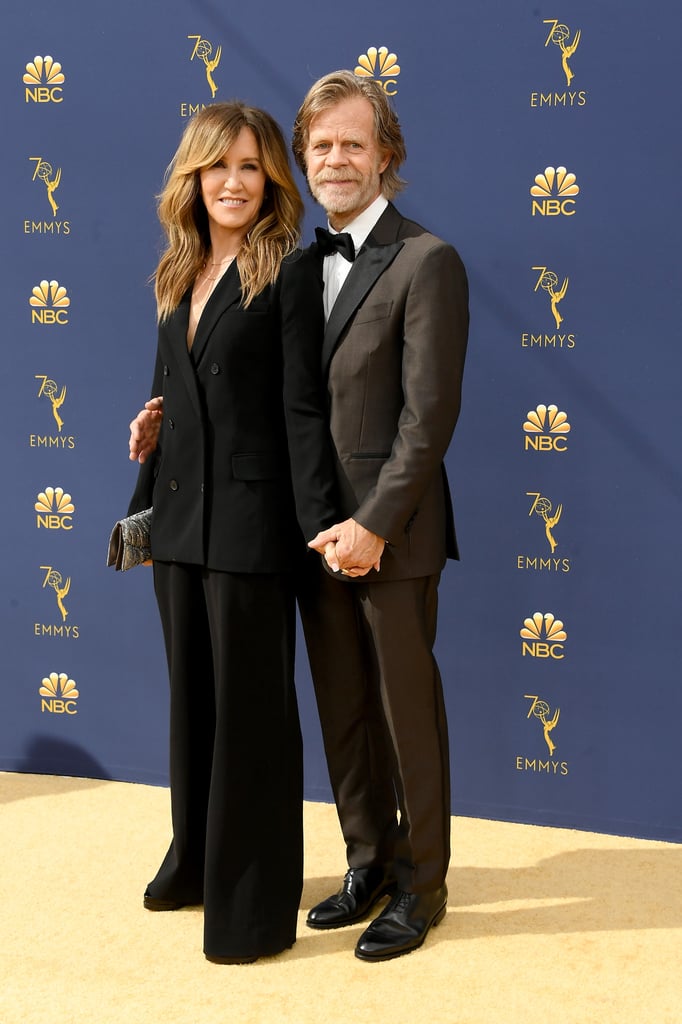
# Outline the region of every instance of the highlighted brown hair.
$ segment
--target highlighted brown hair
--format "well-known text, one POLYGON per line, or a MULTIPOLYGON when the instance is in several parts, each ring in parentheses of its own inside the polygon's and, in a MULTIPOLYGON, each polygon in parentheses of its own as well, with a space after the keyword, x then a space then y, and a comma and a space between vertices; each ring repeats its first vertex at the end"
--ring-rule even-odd
POLYGON ((170 315, 205 264, 210 248, 208 217, 201 195, 200 172, 216 163, 234 143, 243 128, 251 128, 258 143, 259 155, 266 177, 266 195, 256 223, 250 230, 237 255, 237 264, 241 280, 244 307, 277 277, 282 259, 295 248, 299 240, 303 204, 291 170, 285 141, 277 122, 265 111, 234 101, 209 105, 194 116, 187 125, 177 150, 167 170, 163 189, 159 197, 158 214, 167 238, 167 246, 161 257, 154 276, 158 317, 161 321, 170 315))

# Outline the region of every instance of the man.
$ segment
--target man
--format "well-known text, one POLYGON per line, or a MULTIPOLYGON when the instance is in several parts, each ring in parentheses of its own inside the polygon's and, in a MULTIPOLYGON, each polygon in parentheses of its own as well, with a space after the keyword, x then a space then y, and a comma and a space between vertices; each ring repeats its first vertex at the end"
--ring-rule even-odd
POLYGON ((317 231, 327 321, 322 355, 343 520, 309 542, 326 559, 313 564, 299 599, 333 791, 350 864, 340 891, 311 909, 306 923, 312 928, 337 928, 363 920, 387 893, 392 899, 359 938, 355 952, 361 960, 383 961, 417 949, 446 912, 450 814, 448 735, 440 676, 432 651, 436 631, 437 585, 447 557, 457 557, 452 511, 443 461, 458 415, 468 326, 468 297, 465 270, 454 249, 399 213, 389 201, 402 185, 397 172, 406 155, 398 119, 380 85, 342 70, 326 76, 311 88, 296 118, 292 148, 313 195, 327 212, 330 232, 317 231))

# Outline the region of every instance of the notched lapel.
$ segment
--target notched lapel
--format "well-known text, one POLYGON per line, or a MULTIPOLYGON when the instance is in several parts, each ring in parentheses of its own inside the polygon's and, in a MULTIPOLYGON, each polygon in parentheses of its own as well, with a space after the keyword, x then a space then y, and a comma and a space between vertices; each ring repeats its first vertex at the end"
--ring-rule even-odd
POLYGON ((403 246, 402 240, 390 244, 377 246, 369 245, 360 251, 334 305, 326 327, 322 351, 322 362, 324 372, 327 368, 340 337, 349 319, 367 295, 379 277, 393 261, 403 246))
POLYGON ((230 307, 238 304, 241 298, 241 286, 236 259, 229 267, 219 282, 209 299, 202 313, 195 335, 192 347, 192 357, 195 365, 199 363, 211 333, 223 312, 230 307))
POLYGON ((232 264, 219 282, 204 309, 197 328, 191 352, 187 349, 187 335, 191 297, 191 287, 185 294, 168 325, 169 341, 187 391, 197 415, 202 416, 202 410, 195 369, 206 346, 211 333, 223 312, 240 301, 241 295, 240 281, 236 266, 232 264))
POLYGON ((168 339, 172 353, 193 406, 198 415, 202 415, 194 368, 187 346, 187 335, 191 295, 191 288, 185 294, 167 325, 168 339))

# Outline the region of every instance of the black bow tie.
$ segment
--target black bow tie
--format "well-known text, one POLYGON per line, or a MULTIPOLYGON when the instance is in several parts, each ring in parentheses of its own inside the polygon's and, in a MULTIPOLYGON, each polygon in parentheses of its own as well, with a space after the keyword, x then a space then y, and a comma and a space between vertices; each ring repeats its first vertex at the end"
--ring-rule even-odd
POLYGON ((348 262, 353 262, 355 258, 355 250, 352 236, 348 233, 333 233, 321 227, 315 227, 315 233, 318 246, 323 256, 331 255, 338 251, 348 262))

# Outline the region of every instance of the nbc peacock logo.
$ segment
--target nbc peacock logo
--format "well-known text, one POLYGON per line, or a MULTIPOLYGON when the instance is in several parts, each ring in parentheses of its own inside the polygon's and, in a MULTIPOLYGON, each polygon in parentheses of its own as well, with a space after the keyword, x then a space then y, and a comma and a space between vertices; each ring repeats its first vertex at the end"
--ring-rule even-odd
POLYGON ((71 495, 60 486, 55 487, 49 486, 38 494, 34 507, 37 514, 36 519, 37 528, 71 530, 73 526, 73 516, 75 512, 75 507, 71 495))
POLYGON ((385 46, 376 47, 372 46, 367 49, 366 53, 361 54, 358 58, 358 63, 354 71, 356 76, 366 78, 373 78, 379 82, 388 96, 397 94, 397 79, 401 71, 396 53, 389 52, 389 49, 385 46))
POLYGON ((61 64, 48 55, 44 57, 36 56, 26 64, 23 80, 25 87, 25 102, 45 103, 50 102, 59 103, 63 102, 62 89, 65 79, 61 64))
POLYGON ((68 673, 52 671, 49 675, 43 678, 38 692, 41 698, 41 713, 77 715, 77 701, 80 695, 75 681, 69 677, 68 673))
POLYGON ((564 643, 567 639, 567 634, 562 620, 556 618, 552 612, 543 613, 536 611, 532 616, 525 619, 519 634, 522 640, 522 656, 529 656, 538 658, 560 660, 564 658, 564 643))
POLYGON ((56 280, 49 281, 45 279, 32 288, 32 292, 28 302, 31 309, 31 323, 45 325, 64 325, 69 322, 67 311, 71 303, 66 288, 56 280))
POLYGON ((532 450, 544 452, 564 452, 567 448, 566 435, 570 432, 571 426, 566 413, 553 404, 547 405, 541 404, 527 413, 527 418, 523 425, 523 429, 525 433, 525 451, 532 450))
POLYGON ((530 194, 533 198, 532 207, 532 215, 551 216, 573 216, 575 212, 575 197, 579 194, 580 190, 575 173, 567 171, 566 167, 560 166, 556 168, 548 165, 545 170, 535 176, 534 183, 530 189, 530 194))

